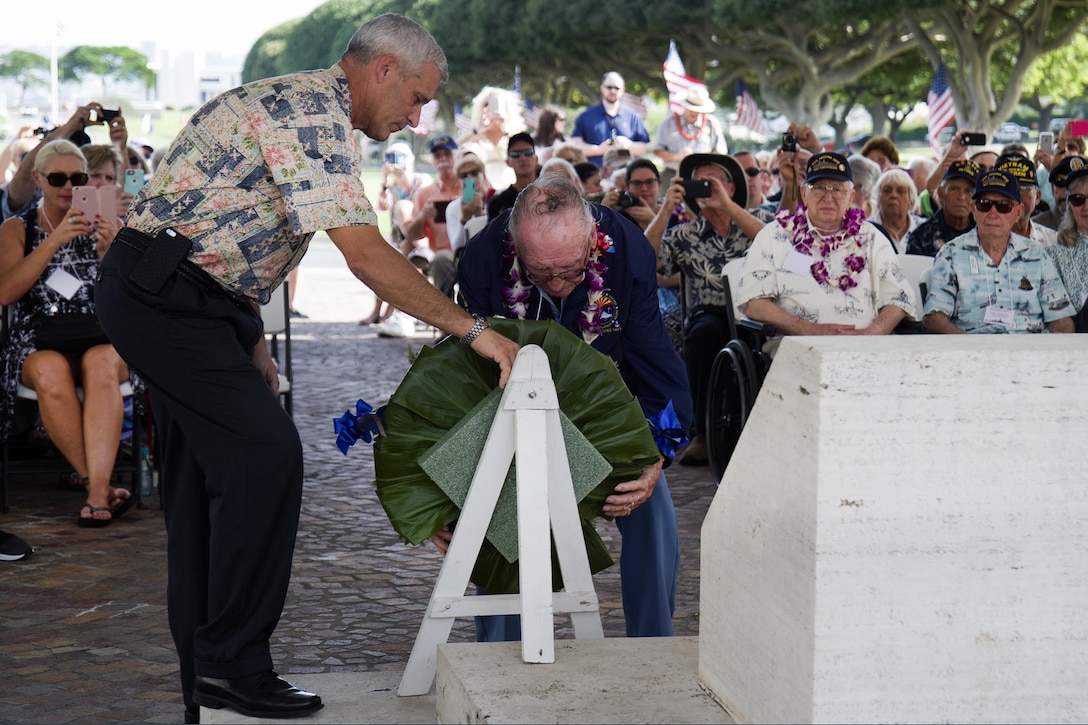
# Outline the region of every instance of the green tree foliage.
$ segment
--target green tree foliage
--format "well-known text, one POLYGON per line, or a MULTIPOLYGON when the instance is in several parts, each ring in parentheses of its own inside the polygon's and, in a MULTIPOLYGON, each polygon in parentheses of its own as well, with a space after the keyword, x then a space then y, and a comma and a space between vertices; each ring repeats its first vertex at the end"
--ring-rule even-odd
POLYGON ((1021 102, 1039 112, 1039 128, 1048 129, 1053 110, 1057 107, 1088 96, 1088 79, 1083 72, 1088 66, 1088 36, 1078 32, 1068 44, 1037 59, 1025 76, 1021 102))
POLYGON ((1082 34, 1088 21, 1088 3, 1083 0, 963 0, 959 2, 946 2, 926 12, 905 11, 904 15, 918 44, 935 69, 942 58, 948 68, 958 125, 990 134, 1012 114, 1020 100, 1028 70, 1040 56, 1068 45, 1077 34, 1082 34), (1002 64, 1009 69, 1001 73, 1002 64))
POLYGON ((148 67, 148 59, 144 54, 126 47, 115 46, 111 47, 77 46, 66 53, 60 60, 60 80, 65 81, 82 81, 87 76, 97 76, 101 81, 103 98, 107 95, 107 78, 119 81, 141 81, 150 89, 156 82, 157 74, 148 67))
POLYGON ((13 78, 20 87, 19 106, 24 105, 26 92, 29 88, 47 85, 50 71, 50 60, 39 54, 23 50, 13 50, 0 56, 0 77, 13 78))
POLYGON ((280 76, 292 71, 285 67, 287 41, 294 29, 302 19, 296 19, 284 23, 264 33, 249 51, 244 62, 242 72, 242 82, 247 83, 259 79, 280 76))

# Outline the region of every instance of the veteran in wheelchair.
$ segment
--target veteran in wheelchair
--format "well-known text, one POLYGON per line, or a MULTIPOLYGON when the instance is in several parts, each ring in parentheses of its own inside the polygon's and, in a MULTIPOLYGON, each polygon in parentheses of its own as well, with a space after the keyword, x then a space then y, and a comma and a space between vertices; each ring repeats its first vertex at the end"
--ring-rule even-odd
POLYGON ((915 313, 914 287, 904 276, 891 243, 850 204, 853 183, 851 167, 844 156, 828 151, 811 156, 800 191, 801 202, 795 211, 784 210, 758 234, 748 252, 735 287, 736 306, 746 319, 737 320, 737 336, 722 349, 711 373, 707 410, 708 453, 719 479, 724 469, 782 335, 879 335, 892 333, 901 322, 915 313))

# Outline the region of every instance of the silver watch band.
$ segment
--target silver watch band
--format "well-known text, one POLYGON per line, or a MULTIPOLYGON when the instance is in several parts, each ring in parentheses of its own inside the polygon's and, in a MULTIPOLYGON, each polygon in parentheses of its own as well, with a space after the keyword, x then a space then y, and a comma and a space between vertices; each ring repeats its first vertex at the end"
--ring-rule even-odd
POLYGON ((461 338, 461 344, 468 346, 486 329, 489 327, 486 318, 478 315, 474 315, 475 323, 468 333, 461 338))

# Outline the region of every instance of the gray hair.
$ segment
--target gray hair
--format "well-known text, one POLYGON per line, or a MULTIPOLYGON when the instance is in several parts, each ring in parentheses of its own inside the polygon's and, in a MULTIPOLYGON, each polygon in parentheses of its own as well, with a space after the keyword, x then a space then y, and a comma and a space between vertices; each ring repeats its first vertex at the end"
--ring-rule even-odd
POLYGON ((531 218, 548 220, 543 223, 548 224, 572 214, 580 214, 587 236, 594 227, 595 223, 589 206, 583 198, 577 186, 568 179, 560 176, 546 176, 540 178, 520 192, 517 197, 509 219, 509 228, 516 245, 518 236, 517 231, 531 218))
POLYGON ((892 185, 907 188, 909 197, 909 205, 907 210, 908 214, 913 213, 918 203, 919 195, 916 187, 912 178, 908 172, 901 168, 892 168, 882 173, 877 182, 876 189, 874 193, 874 200, 879 204, 879 194, 883 187, 888 185, 892 185))
MULTIPOLYGON (((1057 231, 1058 242, 1064 246, 1072 246, 1075 242, 1079 234, 1074 217, 1074 206, 1066 201, 1065 211, 1059 223, 1057 231)), ((1087 186, 1084 182, 1088 181, 1088 177, 1080 177, 1070 184, 1067 190, 1067 194, 1072 192, 1072 186, 1082 187, 1087 186)))
POLYGON ((579 193, 583 193, 581 181, 573 165, 565 159, 553 157, 543 164, 539 173, 539 178, 558 176, 564 176, 573 184, 580 189, 579 193))
POLYGON ((87 171, 87 160, 77 145, 68 140, 60 139, 52 141, 41 146, 35 159, 33 170, 43 174, 55 156, 69 156, 78 157, 82 163, 84 171, 87 171))
POLYGON ((401 15, 386 13, 369 20, 356 31, 349 41, 343 56, 350 56, 355 62, 364 65, 386 54, 393 54, 408 67, 401 69, 401 76, 418 75, 420 68, 427 63, 434 63, 440 71, 442 82, 448 81, 448 66, 445 54, 430 33, 415 21, 401 15))
POLYGON ((866 157, 856 153, 850 155, 847 160, 851 167, 854 183, 858 184, 863 195, 867 198, 872 199, 877 181, 881 173, 880 167, 877 163, 866 157))

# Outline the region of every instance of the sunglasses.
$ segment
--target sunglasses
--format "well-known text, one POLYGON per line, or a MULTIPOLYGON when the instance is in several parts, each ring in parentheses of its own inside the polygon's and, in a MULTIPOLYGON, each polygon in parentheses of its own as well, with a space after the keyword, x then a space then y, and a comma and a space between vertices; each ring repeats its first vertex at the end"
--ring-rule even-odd
POLYGON ((531 157, 535 155, 535 148, 531 147, 526 149, 518 150, 512 150, 508 151, 508 157, 513 158, 519 158, 525 156, 531 157))
POLYGON ((745 173, 748 177, 753 178, 758 177, 762 170, 756 167, 745 168, 745 173))
POLYGON ((45 175, 46 180, 50 186, 57 188, 63 187, 70 180, 73 186, 79 186, 86 185, 89 179, 88 173, 79 172, 69 175, 59 172, 53 172, 45 175))
POLYGON ((471 170, 469 171, 463 172, 457 175, 460 179, 464 179, 470 177, 478 177, 481 172, 478 170, 471 170))
POLYGON ((1000 214, 1004 215, 1011 213, 1018 203, 1010 200, 975 199, 974 204, 975 208, 982 213, 988 213, 991 209, 996 208, 1000 214))
POLYGON ((1075 207, 1081 207, 1088 198, 1088 195, 1078 193, 1073 194, 1068 194, 1066 198, 1067 203, 1075 207))

